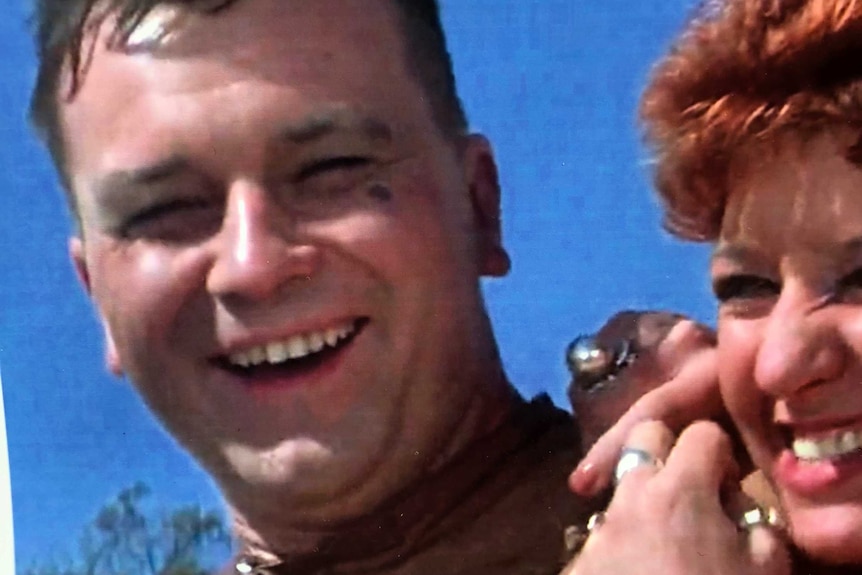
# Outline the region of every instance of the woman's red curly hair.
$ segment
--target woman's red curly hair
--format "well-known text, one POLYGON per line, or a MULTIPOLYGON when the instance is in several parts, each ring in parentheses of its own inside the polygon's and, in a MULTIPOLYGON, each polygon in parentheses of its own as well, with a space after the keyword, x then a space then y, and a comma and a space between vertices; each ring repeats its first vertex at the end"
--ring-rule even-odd
MULTIPOLYGON (((647 144, 655 156, 655 183, 665 208, 664 225, 671 233, 686 239, 709 242, 718 238, 726 200, 729 166, 733 153, 745 144, 787 130, 810 135, 828 127, 849 126, 862 132, 862 0, 713 0, 704 2, 668 54, 656 66, 641 101, 640 115, 647 144)), ((862 161, 862 145, 858 144, 847 151, 850 160, 862 161)))

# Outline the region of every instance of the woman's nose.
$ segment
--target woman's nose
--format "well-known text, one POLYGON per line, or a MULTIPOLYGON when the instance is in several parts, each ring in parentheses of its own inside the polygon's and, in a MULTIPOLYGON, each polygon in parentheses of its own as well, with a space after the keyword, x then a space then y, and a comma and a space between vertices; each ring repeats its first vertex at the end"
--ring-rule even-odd
POLYGON ((797 295, 782 295, 771 312, 758 352, 755 371, 757 385, 772 397, 787 397, 811 384, 830 380, 840 377, 845 369, 846 355, 846 346, 832 316, 820 301, 807 301, 797 295))

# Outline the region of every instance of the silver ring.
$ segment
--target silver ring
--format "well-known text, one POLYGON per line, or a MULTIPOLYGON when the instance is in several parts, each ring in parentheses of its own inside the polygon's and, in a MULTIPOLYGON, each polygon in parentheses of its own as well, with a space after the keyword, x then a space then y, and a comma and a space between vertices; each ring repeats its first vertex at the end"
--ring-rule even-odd
POLYGON ((621 370, 632 362, 636 357, 633 341, 625 339, 620 341, 614 346, 610 347, 600 344, 594 335, 581 335, 574 339, 566 349, 566 362, 573 379, 574 385, 587 392, 595 391, 612 381, 621 370))
POLYGON ((645 466, 652 466, 660 469, 663 465, 663 462, 644 450, 634 448, 624 447, 617 462, 614 473, 614 481, 615 485, 619 485, 623 477, 629 472, 638 467, 645 466))

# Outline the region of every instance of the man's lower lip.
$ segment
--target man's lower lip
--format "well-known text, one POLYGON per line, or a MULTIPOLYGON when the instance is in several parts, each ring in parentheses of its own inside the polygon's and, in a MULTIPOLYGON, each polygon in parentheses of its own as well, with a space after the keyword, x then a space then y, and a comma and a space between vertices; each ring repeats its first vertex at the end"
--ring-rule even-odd
POLYGON ((775 464, 773 471, 775 481, 782 487, 801 496, 812 497, 825 494, 852 479, 862 477, 862 451, 838 458, 814 461, 803 461, 798 459, 790 449, 786 449, 781 454, 775 464))

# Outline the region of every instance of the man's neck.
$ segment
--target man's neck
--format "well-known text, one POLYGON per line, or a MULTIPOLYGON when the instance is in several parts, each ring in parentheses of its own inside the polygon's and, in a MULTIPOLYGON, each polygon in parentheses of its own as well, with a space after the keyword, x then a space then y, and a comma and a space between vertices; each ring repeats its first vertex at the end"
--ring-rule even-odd
MULTIPOLYGON (((302 564, 302 557, 313 557, 317 560, 327 556, 340 557, 346 562, 373 562, 375 555, 388 556, 396 549, 408 549, 439 521, 429 509, 446 509, 451 501, 457 499, 499 462, 497 457, 487 456, 487 448, 481 447, 483 457, 470 456, 471 451, 497 434, 514 412, 524 408, 523 399, 506 383, 498 387, 499 392, 476 401, 469 407, 452 437, 432 466, 392 496, 360 516, 339 522, 313 526, 291 524, 289 513, 280 514, 280 522, 269 520, 257 523, 246 520, 246 516, 234 511, 235 533, 242 546, 253 555, 257 555, 264 563, 277 557, 289 560, 296 558, 302 564)), ((521 439, 516 432, 490 449, 498 451, 501 457, 521 439)))

